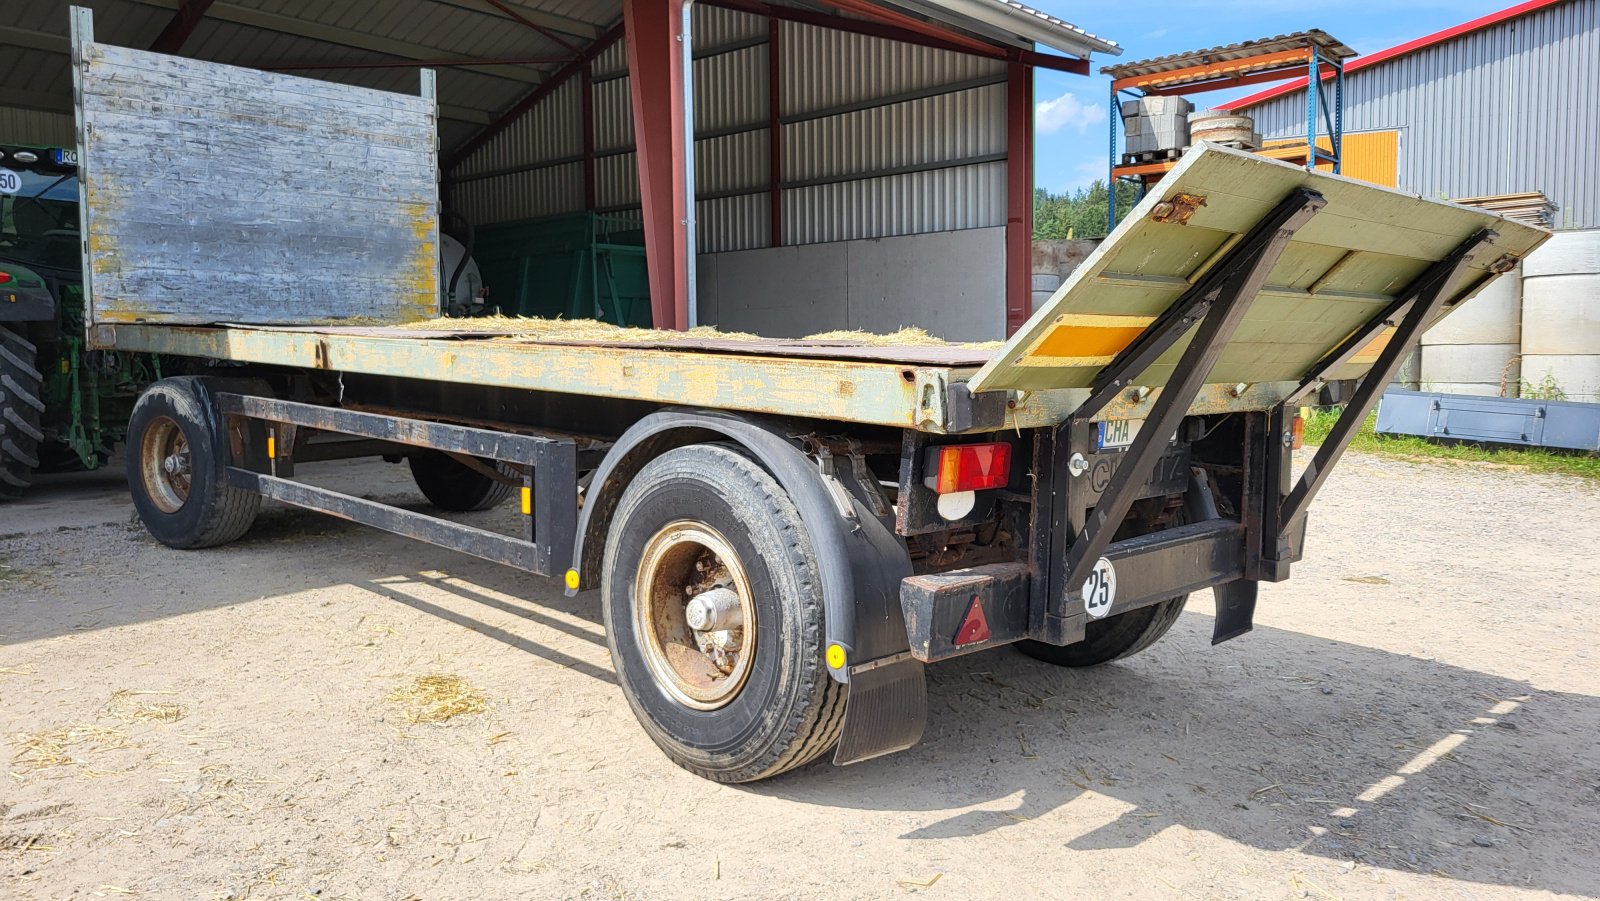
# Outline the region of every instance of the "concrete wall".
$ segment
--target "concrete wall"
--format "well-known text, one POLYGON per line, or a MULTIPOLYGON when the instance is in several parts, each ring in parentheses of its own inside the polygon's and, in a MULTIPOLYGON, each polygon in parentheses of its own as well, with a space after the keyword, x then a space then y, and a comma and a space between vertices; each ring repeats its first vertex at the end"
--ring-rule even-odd
POLYGON ((984 341, 1004 338, 1004 228, 1000 227, 700 255, 698 273, 699 322, 730 331, 746 331, 769 337, 799 337, 838 328, 883 333, 914 325, 947 340, 984 341))

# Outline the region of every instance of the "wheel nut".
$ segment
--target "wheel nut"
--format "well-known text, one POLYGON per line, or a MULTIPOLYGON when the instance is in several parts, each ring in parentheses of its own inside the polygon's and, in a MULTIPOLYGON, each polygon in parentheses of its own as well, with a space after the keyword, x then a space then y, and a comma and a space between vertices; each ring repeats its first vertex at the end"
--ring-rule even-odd
POLYGON ((688 624, 695 631, 715 631, 735 629, 743 626, 741 605, 737 592, 725 587, 717 587, 699 594, 688 602, 685 613, 688 624))

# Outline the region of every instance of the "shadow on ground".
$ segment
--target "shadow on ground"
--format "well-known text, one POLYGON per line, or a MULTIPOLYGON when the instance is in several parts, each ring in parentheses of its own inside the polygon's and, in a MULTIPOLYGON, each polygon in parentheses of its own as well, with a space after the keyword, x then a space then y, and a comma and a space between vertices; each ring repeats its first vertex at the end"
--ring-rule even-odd
MULTIPOLYGON (((1165 641, 1140 658, 1089 670, 1057 669, 1002 648, 930 667, 930 722, 922 744, 908 752, 842 769, 823 763, 745 790, 806 805, 938 815, 901 837, 916 842, 991 833, 1053 815, 1068 838, 1040 855, 1136 847, 1164 829, 1182 828, 1212 833, 1243 845, 1491 884, 1582 894, 1600 893, 1600 749, 1600 697, 1540 690, 1519 681, 1367 647, 1268 627, 1216 649, 1207 648, 1210 618, 1191 610, 1165 641)), ((249 567, 248 595, 195 586, 140 606, 103 598, 91 608, 26 603, 37 592, 0 582, 0 646, 169 616, 332 584, 351 583, 609 684, 613 674, 502 628, 400 591, 407 578, 437 567, 483 590, 431 580, 460 598, 599 644, 599 638, 547 614, 553 611, 599 623, 594 592, 565 599, 554 582, 311 514, 275 510, 244 541, 208 552, 186 553, 159 548, 140 529, 106 525, 129 544, 127 578, 148 577, 148 552, 179 566, 249 567)), ((499 511, 472 520, 491 525, 499 511)))

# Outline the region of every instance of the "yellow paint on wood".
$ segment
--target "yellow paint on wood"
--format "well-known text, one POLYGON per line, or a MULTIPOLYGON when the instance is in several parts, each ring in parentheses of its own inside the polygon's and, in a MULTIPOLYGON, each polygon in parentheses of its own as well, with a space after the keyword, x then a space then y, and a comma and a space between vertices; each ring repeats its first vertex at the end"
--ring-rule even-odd
POLYGON ((1386 329, 1355 353, 1349 362, 1369 365, 1375 362, 1378 357, 1387 346, 1396 332, 1394 326, 1386 329))
MULTIPOLYGON (((1399 131, 1395 130, 1348 132, 1343 135, 1341 175, 1393 188, 1397 183, 1399 131)), ((1304 146, 1303 138, 1265 141, 1263 149, 1274 149, 1283 147, 1304 146)), ((1327 136, 1317 138, 1318 149, 1331 152, 1331 141, 1327 136)), ((1322 163, 1317 167, 1322 171, 1332 172, 1331 163, 1322 163)))
POLYGON ((1030 355, 1063 359, 1113 357, 1134 341, 1152 321, 1153 317, 1143 316, 1084 314, 1068 314, 1058 317, 1056 326, 1031 350, 1030 355))

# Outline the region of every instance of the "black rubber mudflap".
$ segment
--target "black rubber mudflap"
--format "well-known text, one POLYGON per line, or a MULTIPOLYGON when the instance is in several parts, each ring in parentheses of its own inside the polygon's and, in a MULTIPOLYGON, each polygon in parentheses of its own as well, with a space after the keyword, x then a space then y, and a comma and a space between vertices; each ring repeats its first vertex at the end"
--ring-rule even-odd
POLYGON ((1251 631, 1253 627, 1253 616, 1260 583, 1254 580, 1241 579, 1215 587, 1216 611, 1212 644, 1216 645, 1251 631))
POLYGON ((923 663, 909 658, 895 663, 863 671, 852 671, 844 723, 834 758, 835 765, 852 764, 907 749, 919 741, 925 729, 927 714, 926 687, 923 663))

